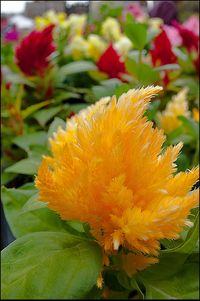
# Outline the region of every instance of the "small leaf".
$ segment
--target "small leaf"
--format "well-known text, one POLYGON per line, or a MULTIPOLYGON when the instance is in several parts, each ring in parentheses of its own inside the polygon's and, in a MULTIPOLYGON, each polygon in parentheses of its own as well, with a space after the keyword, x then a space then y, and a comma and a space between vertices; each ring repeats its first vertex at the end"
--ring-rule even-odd
POLYGON ((35 156, 24 159, 12 165, 5 169, 5 172, 14 173, 16 173, 28 175, 32 175, 36 174, 39 166, 41 162, 41 157, 37 156, 38 157, 35 156))
POLYGON ((96 65, 93 63, 89 61, 79 61, 75 62, 69 63, 68 64, 60 68, 59 73, 59 81, 63 81, 64 80, 66 76, 78 73, 90 71, 92 70, 96 70, 96 65))
POLYGON ((180 68, 181 67, 177 64, 168 64, 164 65, 154 68, 154 70, 160 71, 175 70, 179 70, 180 68))
POLYGON ((60 106, 56 106, 58 107, 54 107, 47 109, 45 109, 41 110, 34 114, 34 116, 33 116, 38 122, 41 126, 45 126, 46 123, 59 112, 63 108, 60 106))
POLYGON ((100 248, 95 242, 75 237, 67 233, 53 232, 41 232, 39 233, 32 233, 18 239, 2 251, 1 259, 2 269, 2 283, 1 290, 3 299, 77 299, 85 297, 95 285, 102 266, 102 257, 100 248))
POLYGON ((13 139, 13 143, 15 144, 26 151, 27 153, 30 149, 30 146, 33 145, 45 145, 47 141, 47 134, 43 131, 39 131, 41 132, 30 133, 32 134, 26 134, 22 136, 17 137, 13 139))
POLYGON ((25 119, 32 114, 37 111, 41 108, 51 103, 51 100, 45 100, 47 101, 40 102, 40 103, 29 106, 28 108, 22 111, 21 110, 22 116, 25 119))

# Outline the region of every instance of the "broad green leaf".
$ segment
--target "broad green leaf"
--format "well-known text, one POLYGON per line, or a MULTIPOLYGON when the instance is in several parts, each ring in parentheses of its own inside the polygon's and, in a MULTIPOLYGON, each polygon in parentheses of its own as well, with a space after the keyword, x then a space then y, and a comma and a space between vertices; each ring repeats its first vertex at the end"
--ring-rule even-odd
POLYGON ((58 214, 46 207, 46 204, 42 205, 41 202, 36 200, 37 196, 36 194, 37 192, 36 188, 30 190, 31 187, 27 187, 27 189, 16 189, 14 188, 8 189, 4 187, 2 189, 2 201, 5 214, 7 220, 11 229, 11 230, 15 237, 19 237, 31 232, 50 231, 65 231, 69 228, 64 221, 62 221, 58 214))
POLYGON ((41 102, 30 106, 24 110, 22 112, 21 110, 22 116, 24 119, 31 115, 32 114, 37 111, 41 108, 46 106, 51 103, 51 100, 48 100, 41 102))
POLYGON ((30 149, 30 146, 33 145, 45 145, 47 141, 47 134, 43 131, 39 131, 41 132, 30 133, 32 134, 26 134, 22 136, 17 137, 13 139, 13 143, 15 144, 26 151, 27 153, 30 149))
POLYGON ((1 184, 4 185, 5 185, 14 179, 17 175, 12 173, 8 174, 10 173, 6 173, 4 171, 1 175, 1 184))
POLYGON ((137 23, 132 20, 129 18, 126 23, 124 29, 125 33, 129 39, 133 42, 135 48, 142 50, 147 43, 147 25, 142 23, 137 23))
POLYGON ((32 175, 36 174, 39 166, 40 166, 41 160, 41 156, 33 156, 26 159, 21 160, 18 162, 12 165, 5 169, 5 172, 12 173, 16 173, 28 175, 32 175))
POLYGON ((34 114, 34 116, 33 116, 38 122, 41 126, 45 126, 46 123, 59 112, 63 108, 60 106, 56 106, 58 107, 54 107, 47 109, 45 109, 41 110, 34 114))
POLYGON ((96 65, 93 63, 89 61, 75 61, 77 62, 72 62, 60 68, 59 73, 59 81, 63 81, 64 80, 66 76, 78 73, 85 72, 93 70, 96 70, 96 65))
POLYGON ((185 299, 188 300, 195 299, 199 299, 199 275, 198 266, 199 266, 198 261, 194 263, 187 262, 183 265, 179 272, 171 277, 166 279, 153 281, 150 279, 144 283, 146 288, 146 299, 171 299, 169 300, 177 299, 181 300, 185 299))
POLYGON ((48 139, 53 136, 53 134, 55 131, 56 133, 59 127, 60 127, 64 129, 65 129, 66 125, 65 121, 60 118, 56 117, 55 117, 49 128, 47 135, 48 139))
POLYGON ((80 112, 79 111, 88 107, 88 104, 82 103, 78 104, 76 104, 70 105, 70 111, 76 113, 80 112))
POLYGON ((155 100, 151 103, 150 103, 148 108, 145 113, 145 117, 146 115, 150 121, 151 120, 157 121, 157 111, 159 107, 160 103, 160 100, 155 100))
POLYGON ((2 251, 1 261, 2 265, 2 299, 72 299, 83 298, 93 287, 96 283, 97 279, 102 267, 102 256, 100 248, 96 242, 75 237, 67 233, 53 232, 42 232, 38 233, 32 233, 18 239, 2 251))

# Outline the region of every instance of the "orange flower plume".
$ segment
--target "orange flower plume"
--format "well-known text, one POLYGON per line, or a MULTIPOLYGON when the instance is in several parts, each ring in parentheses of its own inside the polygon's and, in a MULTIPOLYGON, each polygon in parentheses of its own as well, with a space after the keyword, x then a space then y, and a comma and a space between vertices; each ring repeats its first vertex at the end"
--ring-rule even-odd
MULTIPOLYGON (((163 88, 150 86, 146 88, 131 90, 121 96, 117 101, 115 96, 105 98, 74 116, 68 121, 65 130, 59 129, 51 140, 52 156, 45 156, 39 169, 36 184, 40 193, 40 200, 47 202, 49 207, 59 213, 62 219, 69 220, 78 220, 89 223, 93 235, 107 254, 114 254, 120 246, 136 253, 140 252, 147 255, 158 255, 159 239, 177 239, 184 226, 191 226, 191 222, 187 218, 191 209, 198 205, 198 190, 190 191, 198 178, 198 167, 186 172, 181 172, 174 175, 176 171, 176 160, 182 145, 171 146, 163 152, 162 146, 166 138, 162 129, 154 128, 152 123, 143 115, 152 97, 163 88)), ((135 266, 132 270, 141 269, 141 258, 139 267, 135 266)), ((151 259, 145 263, 154 263, 151 259)))

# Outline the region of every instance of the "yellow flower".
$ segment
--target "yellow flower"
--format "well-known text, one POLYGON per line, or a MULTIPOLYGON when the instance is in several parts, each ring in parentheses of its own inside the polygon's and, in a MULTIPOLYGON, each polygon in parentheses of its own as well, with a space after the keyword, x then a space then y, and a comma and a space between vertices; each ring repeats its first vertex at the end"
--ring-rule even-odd
POLYGON ((98 59, 105 50, 107 46, 107 45, 101 37, 95 34, 90 34, 87 39, 88 44, 87 53, 87 57, 93 58, 95 61, 98 60, 98 59))
POLYGON ((78 60, 85 56, 86 56, 88 47, 88 42, 81 36, 77 35, 71 40, 70 44, 66 47, 65 52, 66 54, 70 54, 73 58, 74 60, 78 60))
POLYGON ((82 35, 84 31, 86 25, 87 17, 86 15, 71 14, 67 20, 66 28, 69 28, 69 33, 70 37, 73 37, 77 35, 82 35))
POLYGON ((193 108, 192 113, 193 113, 193 117, 196 122, 199 123, 199 109, 195 108, 193 108))
MULTIPOLYGON (((190 171, 173 174, 176 170, 175 162, 183 144, 171 146, 163 153, 162 146, 166 138, 161 130, 153 127, 153 124, 144 117, 144 113, 152 97, 163 88, 150 86, 146 88, 131 90, 119 97, 118 101, 113 97, 106 97, 68 120, 65 130, 60 129, 54 134, 54 138, 50 140, 52 152, 52 156, 45 156, 40 166, 36 180, 36 185, 39 190, 40 200, 48 203, 49 207, 59 213, 64 220, 78 220, 89 223, 93 235, 107 254, 115 254, 120 246, 134 252, 140 252, 151 255, 158 255, 159 239, 177 239, 181 231, 185 225, 190 226, 191 222, 187 220, 190 210, 198 204, 198 190, 190 191, 193 185, 198 180, 198 167, 190 171)), ((136 269, 142 269, 140 263, 136 269)))
POLYGON ((149 18, 148 22, 150 27, 150 28, 155 29, 160 29, 160 26, 163 25, 163 20, 160 18, 149 18))
POLYGON ((116 41, 120 39, 121 35, 121 31, 119 22, 115 19, 111 17, 108 17, 102 24, 101 32, 104 37, 109 41, 116 41))
POLYGON ((66 14, 63 12, 57 13, 57 15, 54 11, 50 10, 49 10, 41 17, 42 16, 37 16, 35 19, 35 23, 36 27, 38 30, 42 29, 47 26, 51 24, 57 24, 61 26, 64 26, 66 21, 66 14))
POLYGON ((188 109, 187 96, 188 89, 187 88, 183 88, 178 94, 173 97, 171 101, 167 104, 166 109, 162 113, 158 113, 158 116, 161 128, 163 128, 166 134, 167 133, 168 134, 174 130, 181 125, 181 122, 177 117, 181 115, 186 117, 190 117, 190 113, 188 109))
POLYGON ((121 36, 121 37, 114 45, 114 47, 117 51, 122 57, 126 57, 128 54, 128 53, 132 47, 132 42, 125 36, 121 36))
POLYGON ((123 270, 125 270, 128 276, 131 277, 138 271, 142 270, 148 266, 148 265, 157 263, 159 259, 145 256, 142 254, 137 254, 129 253, 127 254, 122 254, 121 257, 121 262, 123 270))

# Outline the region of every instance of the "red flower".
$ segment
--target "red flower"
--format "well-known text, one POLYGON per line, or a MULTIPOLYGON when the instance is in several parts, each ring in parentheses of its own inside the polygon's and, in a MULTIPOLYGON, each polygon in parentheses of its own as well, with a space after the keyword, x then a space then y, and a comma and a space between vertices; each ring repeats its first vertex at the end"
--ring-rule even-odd
POLYGON ((199 41, 199 37, 194 32, 182 25, 175 21, 173 21, 172 24, 174 27, 178 29, 180 36, 181 34, 182 40, 183 40, 182 45, 186 47, 189 52, 191 52, 194 48, 194 50, 198 51, 199 41))
POLYGON ((152 58, 152 62, 154 66, 159 66, 168 64, 172 64, 177 62, 177 58, 174 54, 172 50, 172 47, 169 39, 165 31, 163 31, 155 38, 153 48, 150 52, 152 58))
POLYGON ((53 32, 54 25, 50 25, 41 31, 33 31, 23 39, 16 49, 16 56, 17 64, 23 73, 29 76, 38 75, 43 76, 46 68, 49 64, 48 56, 56 49, 53 43, 52 30, 53 32))
POLYGON ((114 46, 110 45, 101 56, 99 59, 97 63, 97 68, 98 66, 99 70, 108 74, 110 78, 117 78, 121 79, 121 75, 124 73, 126 73, 125 64, 120 59, 120 57, 113 47, 114 46))

